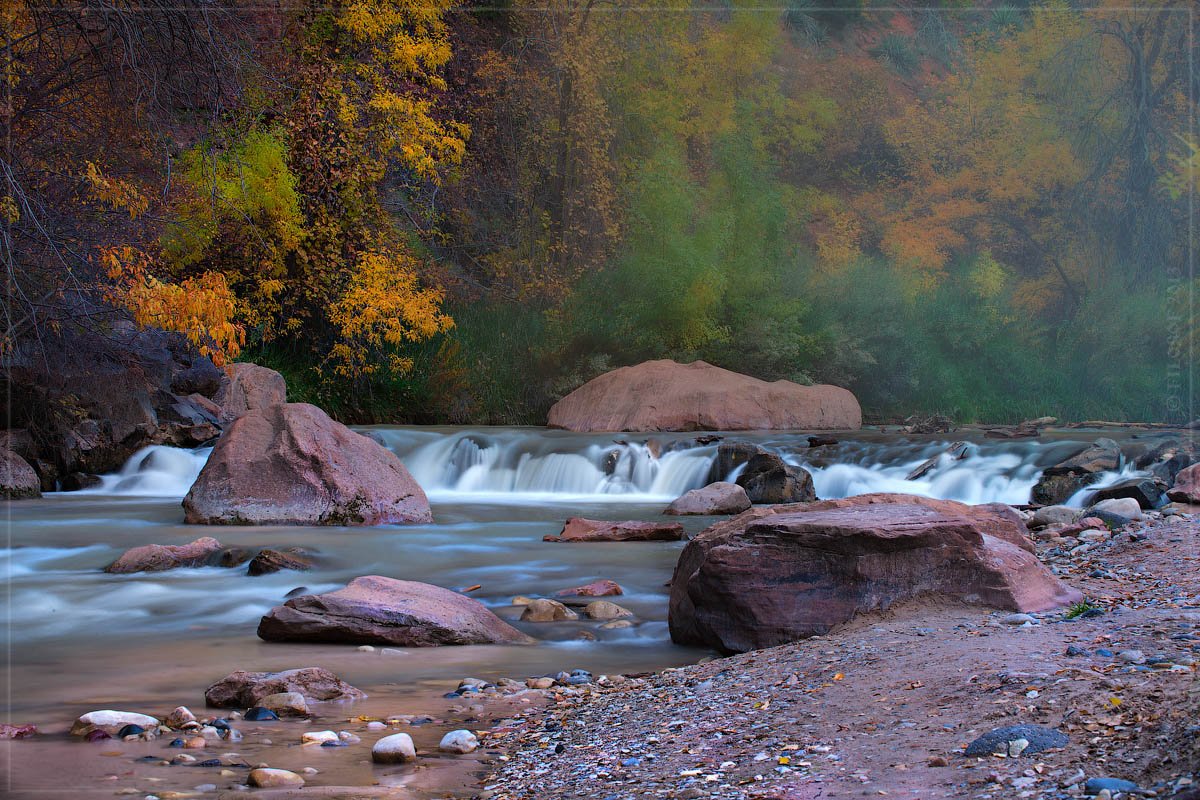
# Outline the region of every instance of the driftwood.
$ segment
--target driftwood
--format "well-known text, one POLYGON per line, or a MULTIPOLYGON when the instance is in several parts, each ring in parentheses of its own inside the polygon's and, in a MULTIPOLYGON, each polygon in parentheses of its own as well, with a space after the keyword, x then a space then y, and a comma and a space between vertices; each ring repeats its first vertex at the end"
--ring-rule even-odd
POLYGON ((1040 429, 1055 423, 1058 420, 1054 417, 1042 417, 1031 420, 1027 420, 1015 426, 993 428, 986 431, 985 436, 989 438, 1006 439, 1040 437, 1040 429))
POLYGON ((962 460, 966 458, 968 454, 968 446, 966 442, 959 441, 953 443, 943 452, 925 461, 906 476, 906 480, 914 480, 921 477, 931 470, 938 462, 942 455, 950 454, 954 460, 962 460))

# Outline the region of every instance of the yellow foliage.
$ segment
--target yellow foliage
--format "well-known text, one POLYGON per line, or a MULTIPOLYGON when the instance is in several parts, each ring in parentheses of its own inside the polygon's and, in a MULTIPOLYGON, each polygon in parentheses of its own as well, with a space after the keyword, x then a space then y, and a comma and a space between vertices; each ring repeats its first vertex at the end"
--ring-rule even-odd
POLYGON ((205 355, 221 366, 229 359, 236 357, 245 341, 244 329, 232 321, 235 309, 235 299, 223 276, 214 272, 207 272, 196 278, 187 279, 177 284, 162 282, 151 274, 152 261, 144 252, 129 246, 103 248, 99 255, 100 263, 113 283, 108 299, 132 312, 137 324, 181 332, 205 355))
MULTIPOLYGON (((380 365, 371 358, 404 343, 424 341, 453 327, 453 320, 441 310, 442 292, 435 288, 421 287, 419 279, 420 263, 406 252, 371 252, 363 253, 343 296, 330 307, 329 318, 340 334, 340 340, 333 348, 330 356, 337 374, 346 377, 378 372, 380 365)), ((411 359, 401 358, 392 352, 387 355, 387 365, 392 372, 403 373, 412 367, 411 359)))
POLYGON ((149 206, 149 198, 131 182, 105 176, 94 162, 88 161, 83 177, 89 187, 89 193, 92 199, 109 206, 116 211, 124 210, 129 213, 131 220, 146 212, 149 206))

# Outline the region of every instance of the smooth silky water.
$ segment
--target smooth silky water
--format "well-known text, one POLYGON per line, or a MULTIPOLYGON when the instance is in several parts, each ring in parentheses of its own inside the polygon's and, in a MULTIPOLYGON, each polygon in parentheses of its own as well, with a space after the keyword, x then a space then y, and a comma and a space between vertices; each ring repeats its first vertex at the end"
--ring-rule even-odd
MULTIPOLYGON (((655 520, 673 497, 707 482, 717 446, 694 444, 695 434, 582 435, 536 428, 361 428, 396 452, 431 497, 434 525, 351 528, 186 526, 179 503, 210 452, 149 447, 92 490, 4 504, 7 648, 8 722, 37 725, 47 735, 6 748, 12 796, 105 795, 161 772, 160 790, 234 782, 209 771, 131 767, 129 757, 167 752, 162 743, 81 745, 61 735, 79 713, 108 707, 162 715, 178 704, 204 714, 203 689, 229 672, 323 665, 371 696, 350 708, 321 704, 322 726, 343 729, 348 715, 444 712, 451 702, 440 698, 463 677, 524 677, 580 667, 596 673, 645 671, 694 662, 707 653, 670 644, 666 621, 668 581, 683 543, 648 542, 587 544, 544 543, 569 516, 655 520), (299 586, 313 593, 333 590, 366 573, 426 582, 453 589, 481 585, 472 595, 541 642, 532 646, 413 648, 363 653, 350 646, 267 644, 254 635, 260 616, 299 586), (209 567, 127 575, 108 575, 101 570, 129 547, 150 543, 179 544, 210 535, 229 546, 253 548, 299 546, 315 554, 314 570, 249 577, 243 568, 209 567), (512 596, 548 594, 603 578, 616 580, 627 592, 615 600, 635 613, 640 623, 629 630, 601 631, 593 621, 521 624, 512 596), (98 755, 120 749, 122 757, 98 755)), ((841 437, 837 447, 807 450, 807 433, 730 433, 780 451, 789 462, 809 468, 822 499, 876 491, 906 492, 967 502, 1026 503, 1042 468, 1065 458, 1097 434, 1014 442, 976 439, 964 461, 944 457, 920 480, 905 479, 916 466, 947 449, 949 438, 862 432, 841 437)), ((313 784, 403 783, 412 776, 406 767, 380 771, 342 749, 298 748, 299 723, 275 723, 274 745, 261 745, 259 736, 209 749, 203 758, 232 750, 284 768, 318 767, 313 784)), ((691 535, 712 522, 712 518, 680 518, 691 535)), ((1126 469, 1103 476, 1099 487, 1136 473, 1126 469)), ((1090 489, 1071 499, 1077 506, 1086 502, 1090 489)))

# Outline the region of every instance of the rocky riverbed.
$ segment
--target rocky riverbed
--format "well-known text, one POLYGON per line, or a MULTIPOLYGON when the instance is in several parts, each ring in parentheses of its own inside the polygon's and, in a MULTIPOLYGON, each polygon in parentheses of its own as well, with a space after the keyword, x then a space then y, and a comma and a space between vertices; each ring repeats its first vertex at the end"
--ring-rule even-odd
POLYGON ((911 604, 892 612, 860 618, 832 633, 786 645, 561 694, 543 710, 532 711, 523 725, 504 724, 487 741, 504 749, 478 794, 490 798, 773 798, 777 800, 852 796, 967 797, 1073 797, 1123 784, 1088 784, 1089 779, 1123 779, 1163 798, 1188 793, 1200 780, 1200 689, 1195 672, 1200 653, 1200 525, 1192 518, 1176 517, 1129 528, 1074 555, 1043 543, 1042 556, 1067 582, 1085 591, 1091 609, 1018 616, 965 605, 911 604), (965 757, 964 748, 990 730, 1018 724, 1046 726, 1066 734, 1066 745, 1016 757, 965 757))

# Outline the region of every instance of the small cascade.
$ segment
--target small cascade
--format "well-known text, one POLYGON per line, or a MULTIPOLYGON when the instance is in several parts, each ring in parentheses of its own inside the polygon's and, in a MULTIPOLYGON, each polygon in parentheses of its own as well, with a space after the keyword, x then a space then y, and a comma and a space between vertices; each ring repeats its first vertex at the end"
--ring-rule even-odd
POLYGON ((144 448, 134 453, 118 473, 100 476, 101 484, 81 493, 150 497, 183 497, 196 479, 211 453, 211 447, 193 450, 157 445, 144 448))
MULTIPOLYGON (((467 502, 524 503, 549 502, 666 502, 709 481, 718 446, 685 434, 635 435, 580 434, 534 428, 378 428, 364 430, 396 452, 432 500, 446 503, 467 502)), ((787 462, 810 471, 818 498, 836 498, 871 492, 900 492, 977 504, 991 502, 1026 504, 1043 469, 1071 455, 1083 443, 1067 441, 973 442, 966 444, 964 458, 948 452, 951 443, 898 436, 846 439, 834 447, 809 449, 806 435, 795 433, 728 435, 729 440, 745 439, 780 453, 787 462), (933 465, 914 478, 913 472, 930 460, 933 465)), ((198 475, 211 450, 187 450, 155 445, 137 452, 118 474, 103 476, 101 485, 87 491, 112 495, 182 497, 198 475)), ((1142 474, 1128 467, 1101 475, 1097 482, 1074 495, 1068 503, 1082 508, 1097 489, 1142 474)), ((736 479, 736 470, 724 479, 736 479)))

